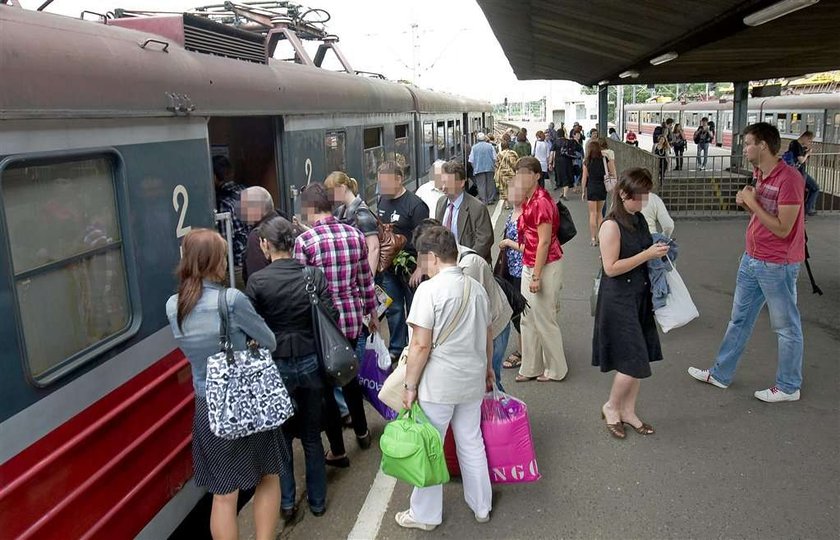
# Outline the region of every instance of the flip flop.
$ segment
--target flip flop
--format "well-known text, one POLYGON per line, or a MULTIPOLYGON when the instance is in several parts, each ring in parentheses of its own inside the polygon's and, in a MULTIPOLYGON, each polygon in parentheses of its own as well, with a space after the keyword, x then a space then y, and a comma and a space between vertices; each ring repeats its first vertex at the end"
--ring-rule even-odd
POLYGON ((537 377, 528 377, 517 374, 515 378, 515 382, 519 383, 520 382, 527 382, 532 381, 537 379, 537 377))

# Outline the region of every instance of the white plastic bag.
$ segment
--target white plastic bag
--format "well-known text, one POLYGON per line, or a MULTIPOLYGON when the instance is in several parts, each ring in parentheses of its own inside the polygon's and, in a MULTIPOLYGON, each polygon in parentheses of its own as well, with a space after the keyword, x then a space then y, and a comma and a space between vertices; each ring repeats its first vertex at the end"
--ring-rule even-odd
POLYGON ((391 359, 389 350, 383 339, 379 333, 375 331, 366 341, 366 356, 368 351, 372 351, 376 354, 377 364, 378 368, 382 370, 389 370, 391 366, 391 359))
POLYGON ((699 317, 699 313, 684 282, 671 261, 667 259, 672 269, 666 272, 666 278, 669 288, 669 292, 666 298, 666 305, 655 310, 655 318, 664 333, 687 324, 694 319, 699 317))

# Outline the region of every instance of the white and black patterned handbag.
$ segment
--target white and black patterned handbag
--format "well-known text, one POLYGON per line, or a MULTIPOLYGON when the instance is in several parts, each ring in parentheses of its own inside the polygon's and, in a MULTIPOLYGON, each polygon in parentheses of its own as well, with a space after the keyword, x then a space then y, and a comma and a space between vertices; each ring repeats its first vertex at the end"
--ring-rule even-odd
POLYGON ((278 428, 294 414, 293 404, 276 365, 269 351, 252 342, 245 351, 234 351, 230 336, 227 288, 219 293, 220 335, 220 352, 207 358, 206 397, 210 429, 216 436, 226 439, 235 439, 278 428))

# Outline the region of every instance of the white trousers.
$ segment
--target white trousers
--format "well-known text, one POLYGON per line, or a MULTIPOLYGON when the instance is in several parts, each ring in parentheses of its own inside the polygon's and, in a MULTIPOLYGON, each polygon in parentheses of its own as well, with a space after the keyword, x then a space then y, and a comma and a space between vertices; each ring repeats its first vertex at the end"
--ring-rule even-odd
MULTIPOLYGON (((489 472, 480 426, 481 414, 481 400, 454 405, 442 404, 420 401, 420 405, 429 420, 438 430, 443 438, 451 422, 462 478, 465 501, 475 514, 482 517, 488 515, 492 507, 492 496, 489 472)), ((443 484, 424 488, 414 488, 410 501, 411 516, 420 523, 435 525, 442 523, 443 503, 443 484)))

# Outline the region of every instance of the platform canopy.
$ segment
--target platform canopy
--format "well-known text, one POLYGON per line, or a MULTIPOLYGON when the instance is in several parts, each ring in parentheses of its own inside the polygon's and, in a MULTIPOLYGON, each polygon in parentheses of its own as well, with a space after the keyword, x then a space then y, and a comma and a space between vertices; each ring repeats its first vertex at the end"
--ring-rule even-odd
POLYGON ((670 0, 477 0, 519 80, 548 79, 572 80, 589 86, 606 80, 611 84, 640 84, 690 82, 723 82, 756 80, 795 76, 840 68, 840 0, 710 0, 681 2, 670 0), (650 60, 674 53, 679 56, 659 65, 652 65, 650 60), (767 22, 761 20, 803 5, 808 6, 767 22))

